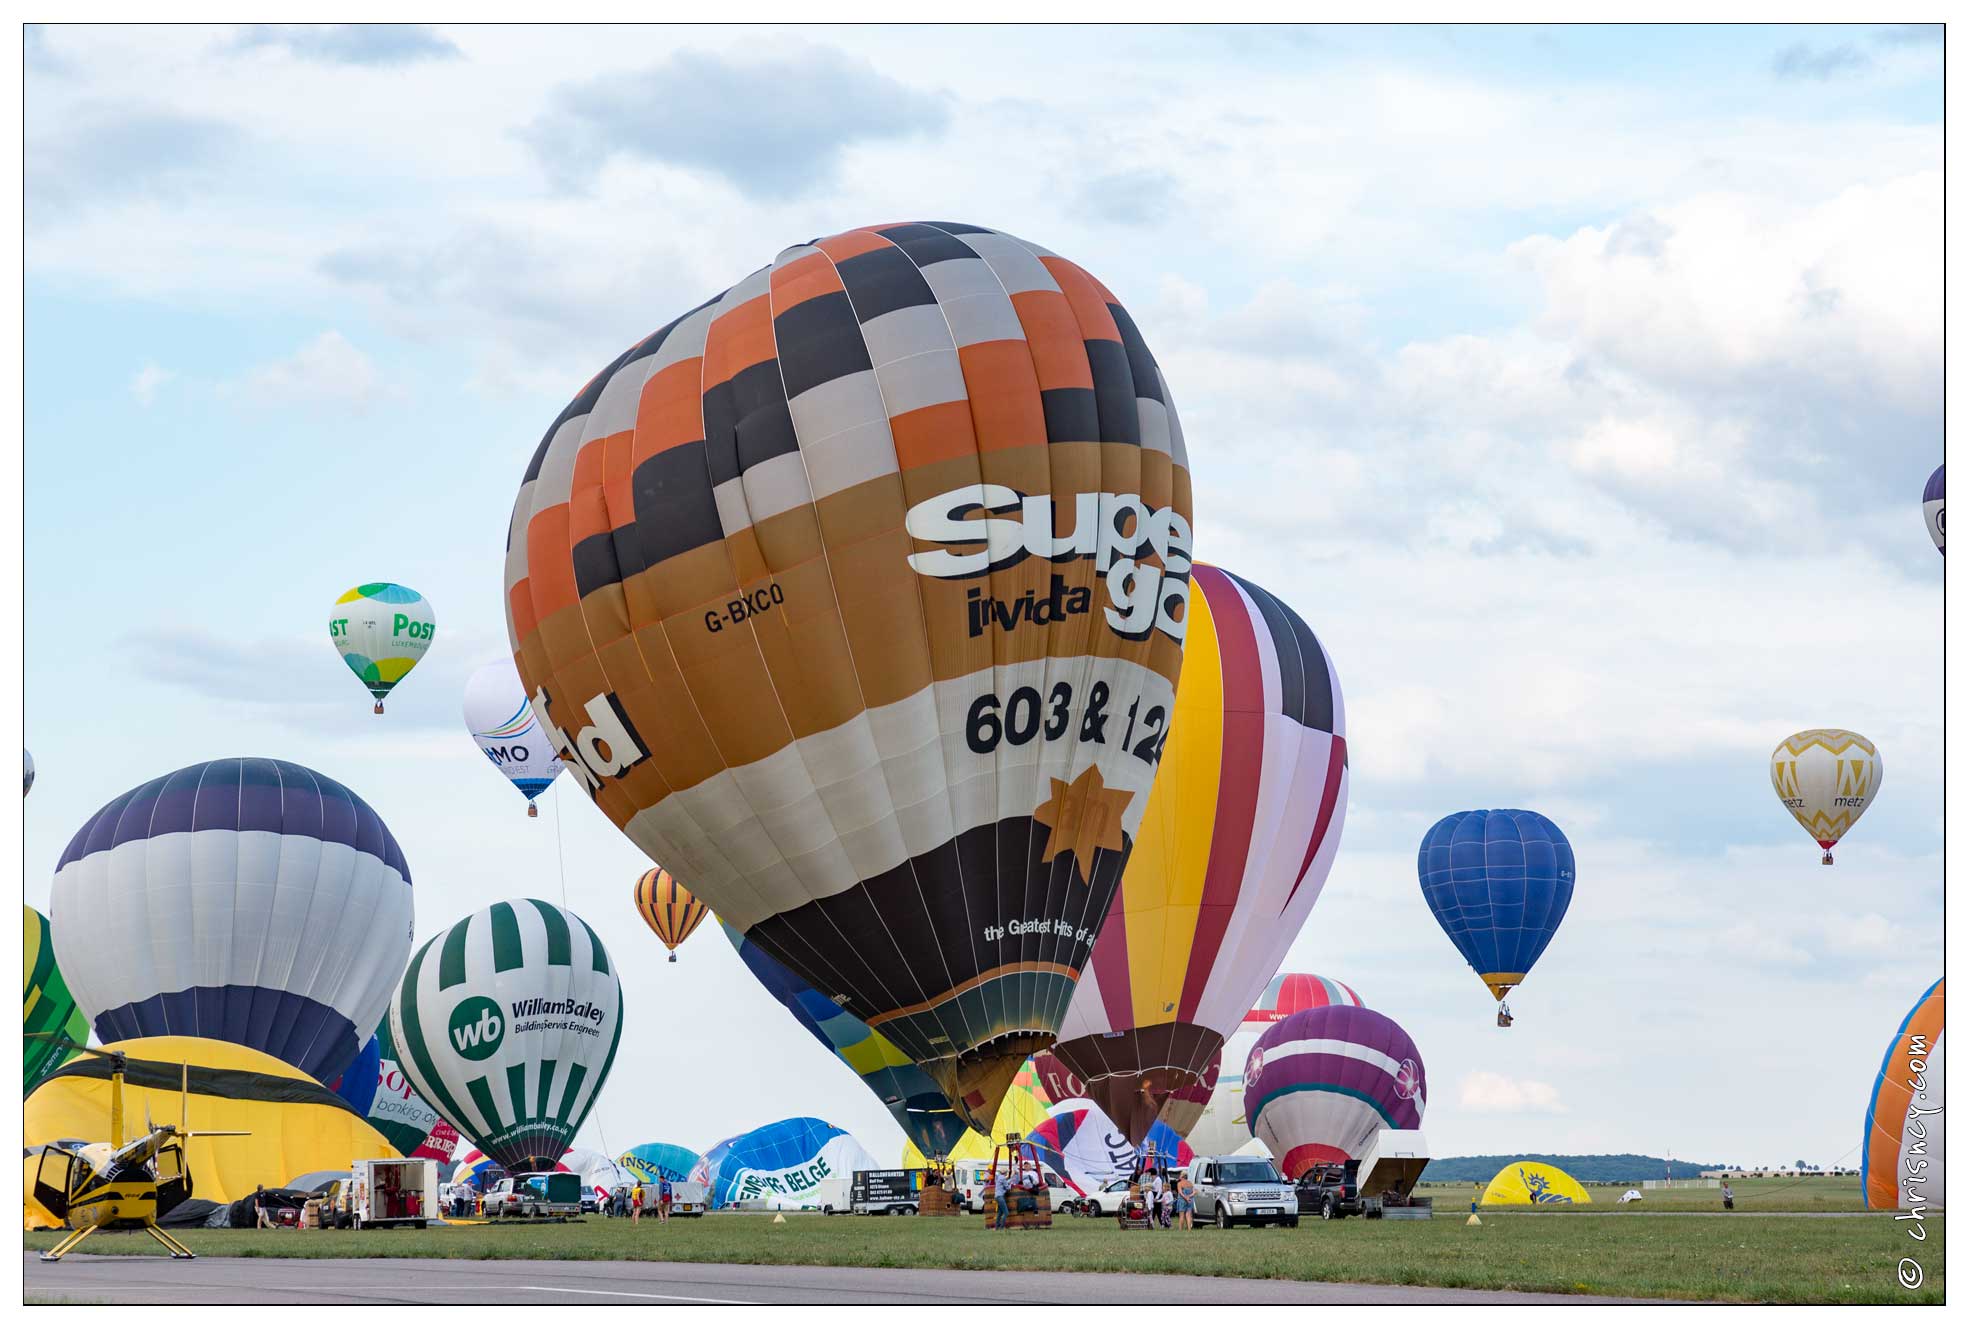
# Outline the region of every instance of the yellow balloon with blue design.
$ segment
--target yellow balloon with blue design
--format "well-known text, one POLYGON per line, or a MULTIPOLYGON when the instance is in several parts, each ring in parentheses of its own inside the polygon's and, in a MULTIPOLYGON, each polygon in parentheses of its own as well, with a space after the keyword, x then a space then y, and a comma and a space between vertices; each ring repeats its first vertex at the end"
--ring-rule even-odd
POLYGON ((372 582, 354 586, 335 600, 329 623, 331 640, 352 672, 375 698, 375 714, 384 713, 384 700, 426 654, 435 635, 435 614, 429 602, 412 588, 391 582, 372 582))

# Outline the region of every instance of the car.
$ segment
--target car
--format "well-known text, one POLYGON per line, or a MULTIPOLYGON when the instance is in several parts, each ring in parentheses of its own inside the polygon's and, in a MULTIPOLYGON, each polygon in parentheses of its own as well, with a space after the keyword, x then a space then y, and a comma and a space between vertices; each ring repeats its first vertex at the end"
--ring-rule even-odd
POLYGON ((1306 1214, 1318 1213, 1322 1219, 1331 1220, 1363 1213, 1363 1207, 1357 1182, 1358 1160, 1314 1164, 1301 1174, 1294 1186, 1299 1209, 1306 1214))
POLYGON ((580 1211, 580 1182, 572 1173, 530 1173, 502 1179, 485 1192, 482 1212, 486 1218, 577 1217, 580 1211))
POLYGON ((1195 1157, 1189 1165, 1189 1175, 1195 1188, 1196 1223, 1208 1222, 1223 1230, 1235 1225, 1258 1226, 1273 1224, 1290 1228, 1298 1225, 1300 1209, 1294 1188, 1283 1178, 1270 1158, 1241 1155, 1195 1157))
POLYGON ((1125 1177, 1113 1180, 1096 1190, 1085 1193, 1078 1201, 1070 1202, 1070 1211, 1089 1217, 1113 1216, 1126 1200, 1131 1182, 1125 1177))

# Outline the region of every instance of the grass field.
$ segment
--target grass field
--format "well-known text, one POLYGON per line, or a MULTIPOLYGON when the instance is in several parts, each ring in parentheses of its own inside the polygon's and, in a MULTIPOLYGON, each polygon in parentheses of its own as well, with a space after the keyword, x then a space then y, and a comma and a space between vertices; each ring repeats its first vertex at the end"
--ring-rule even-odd
MULTIPOLYGON (((762 1215, 721 1214, 667 1225, 596 1219, 568 1225, 487 1225, 386 1232, 182 1232, 200 1254, 243 1256, 627 1259, 751 1263, 1177 1273, 1756 1302, 1942 1302, 1942 1220, 1929 1221, 1927 1241, 1916 1244, 1890 1216, 1827 1219, 1661 1213, 1596 1217, 1583 1208, 1572 1215, 1492 1211, 1476 1229, 1449 1212, 1431 1222, 1304 1221, 1298 1229, 1123 1233, 1110 1221, 1063 1218, 1049 1231, 990 1233, 978 1219, 881 1219, 793 1215, 781 1226, 762 1215), (1927 1281, 1913 1293, 1900 1288, 1895 1269, 1905 1255, 1921 1260, 1927 1281)), ((90 1253, 150 1254, 156 1249, 142 1234, 103 1234, 89 1239, 90 1253)), ((29 1249, 51 1246, 55 1234, 29 1233, 29 1249)))

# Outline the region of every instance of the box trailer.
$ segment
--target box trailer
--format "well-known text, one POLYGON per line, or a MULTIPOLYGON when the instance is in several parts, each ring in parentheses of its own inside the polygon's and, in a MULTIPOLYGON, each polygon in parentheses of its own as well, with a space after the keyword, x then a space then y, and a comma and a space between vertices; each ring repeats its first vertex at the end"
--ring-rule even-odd
POLYGON ((1356 1182, 1362 1213, 1369 1218, 1429 1218, 1434 1206, 1429 1198, 1415 1199, 1413 1191, 1430 1159, 1430 1151, 1422 1131, 1383 1129, 1370 1141, 1358 1163, 1356 1182))
POLYGON ((342 1189, 341 1201, 354 1228, 408 1226, 423 1229, 430 1219, 439 1216, 436 1161, 427 1158, 365 1159, 353 1162, 349 1184, 342 1189))

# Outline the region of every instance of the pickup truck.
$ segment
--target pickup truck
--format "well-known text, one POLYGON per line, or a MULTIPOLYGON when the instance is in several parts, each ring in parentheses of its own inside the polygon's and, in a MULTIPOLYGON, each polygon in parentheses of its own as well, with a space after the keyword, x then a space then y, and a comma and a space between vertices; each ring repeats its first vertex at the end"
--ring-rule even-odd
POLYGON ((1189 1175, 1196 1189, 1196 1221, 1209 1221, 1222 1230, 1237 1224, 1252 1226, 1275 1224, 1286 1227, 1298 1226, 1300 1208, 1292 1185, 1281 1176, 1271 1159, 1244 1155, 1195 1157, 1189 1166, 1189 1175))
POLYGON ((1358 1160, 1314 1164, 1304 1172, 1294 1184, 1299 1208, 1305 1213, 1318 1213, 1322 1219, 1329 1220, 1364 1213, 1357 1181, 1358 1160))
POLYGON ((572 1173, 530 1173, 504 1179, 496 1183, 485 1193, 483 1211, 486 1218, 519 1217, 532 1218, 551 1217, 563 1220, 580 1215, 581 1185, 579 1177, 572 1173))

